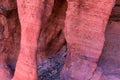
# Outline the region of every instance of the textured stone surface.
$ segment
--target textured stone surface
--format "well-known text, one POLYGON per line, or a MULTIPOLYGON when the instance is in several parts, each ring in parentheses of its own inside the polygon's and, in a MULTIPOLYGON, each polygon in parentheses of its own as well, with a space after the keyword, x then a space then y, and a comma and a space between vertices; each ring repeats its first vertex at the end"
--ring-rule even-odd
MULTIPOLYGON (((110 80, 108 79, 112 80, 114 76, 115 77, 119 79, 118 80, 120 80, 120 69, 119 71, 120 67, 119 68, 120 64, 120 58, 119 60, 120 54, 120 32, 119 34, 120 28, 120 22, 113 22, 109 24, 106 31, 106 38, 105 45, 103 51, 103 53, 100 59, 99 65, 102 69, 103 70, 103 74, 107 77, 109 78, 104 80, 110 80)), ((114 79, 116 80, 118 79, 114 79)))
MULTIPOLYGON (((41 19, 41 23, 42 23, 38 41, 37 54, 38 73, 38 77, 42 80, 60 80, 60 73, 62 69, 62 73, 61 76, 62 76, 61 80, 62 80, 64 76, 67 80, 87 80, 88 78, 91 80, 120 80, 120 70, 119 72, 120 62, 119 58, 120 56, 120 44, 119 46, 120 40, 120 5, 120 0, 116 0, 116 2, 115 6, 112 11, 106 31, 105 30, 105 24, 107 23, 108 15, 110 11, 108 8, 112 7, 110 6, 109 6, 113 0, 78 0, 44 0, 44 5, 43 3, 44 8, 42 12, 39 12, 43 14, 41 19), (102 38, 104 34, 104 30, 105 32, 105 43, 104 46, 103 51, 102 52, 103 41, 104 43, 104 38, 102 38), (65 62, 66 55, 67 53, 67 59, 65 62), (98 67, 97 66, 96 62, 97 60, 98 62, 98 67), (99 60, 98 59, 101 54, 100 60, 99 58, 99 60), (93 6, 97 6, 97 8, 95 7, 93 6), (67 49, 66 47, 62 46, 67 46, 67 49), (102 9, 102 11, 99 10, 102 9), (66 70, 69 69, 69 71, 66 70), (64 69, 63 67, 64 64, 64 69)), ((20 50, 21 30, 21 26, 19 21, 17 8, 16 4, 16 0, 0 0, 0 80, 10 80, 13 76, 15 69, 15 67, 18 56, 20 50)))
MULTIPOLYGON (((40 37, 38 44, 38 49, 37 53, 38 63, 38 65, 40 60, 41 62, 41 53, 43 58, 46 58, 57 53, 63 46, 64 44, 65 46, 65 41, 63 32, 64 24, 65 14, 67 6, 66 1, 64 0, 60 0, 58 1, 56 0, 54 4, 54 8, 53 9, 51 8, 50 10, 50 8, 52 1, 45 2, 44 6, 46 6, 45 9, 44 14, 42 20, 43 21, 42 24, 41 33, 39 37, 40 37), (51 9, 51 13, 50 11, 51 9), (42 54, 43 53, 45 54, 42 54)), ((3 65, 3 63, 11 69, 11 70, 7 72, 10 72, 11 74, 11 76, 8 75, 9 78, 13 76, 13 73, 15 69, 15 65, 17 60, 17 57, 19 53, 20 47, 20 41, 21 29, 17 13, 17 7, 15 6, 16 4, 16 0, 12 1, 6 0, 7 1, 1 0, 0 5, 1 3, 1 7, 2 6, 0 10, 0 24, 1 22, 0 31, 0 47, 1 65, 3 65)), ((2 76, 0 79, 1 80, 2 80, 2 76)), ((0 72, 2 75, 2 71, 0 72)), ((2 68, 3 72, 4 70, 2 68)), ((6 68, 5 70, 7 70, 6 68)))
POLYGON ((68 0, 68 8, 66 13, 65 28, 65 37, 67 42, 68 50, 68 54, 66 62, 62 72, 65 78, 65 80, 90 80, 92 77, 93 73, 94 73, 97 66, 96 62, 97 62, 102 52, 103 47, 104 43, 104 34, 108 19, 110 15, 112 9, 114 5, 114 0, 103 0, 84 0, 86 1, 78 0, 68 0))

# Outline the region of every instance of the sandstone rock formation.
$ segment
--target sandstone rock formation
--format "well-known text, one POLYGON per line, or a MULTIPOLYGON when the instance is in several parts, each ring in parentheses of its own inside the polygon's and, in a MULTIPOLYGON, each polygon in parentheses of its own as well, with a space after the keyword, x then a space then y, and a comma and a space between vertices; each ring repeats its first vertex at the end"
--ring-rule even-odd
POLYGON ((30 2, 27 0, 24 3, 24 0, 0 0, 0 80, 11 80, 13 77, 13 80, 24 80, 28 79, 31 80, 35 80, 39 77, 40 80, 120 80, 120 70, 119 72, 120 62, 119 58, 120 54, 120 38, 119 34, 120 28, 120 0, 116 0, 116 5, 114 0, 34 0, 30 2), (26 63, 27 65, 22 66, 26 63), (105 39, 103 38, 105 34, 105 39), (27 55, 20 54, 23 53, 27 55), (32 5, 36 4, 36 6, 32 5))

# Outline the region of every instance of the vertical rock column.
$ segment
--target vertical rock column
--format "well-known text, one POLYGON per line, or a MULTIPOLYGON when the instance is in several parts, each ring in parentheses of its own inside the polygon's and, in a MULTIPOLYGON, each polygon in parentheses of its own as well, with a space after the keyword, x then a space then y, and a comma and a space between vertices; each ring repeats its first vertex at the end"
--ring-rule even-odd
POLYGON ((115 2, 115 0, 67 0, 68 4, 68 7, 66 15, 65 25, 65 36, 67 43, 68 49, 68 53, 66 62, 63 68, 62 75, 62 76, 64 79, 65 80, 90 80, 92 77, 97 66, 96 62, 98 61, 99 57, 101 54, 104 43, 104 33, 109 16, 111 12, 113 6, 115 2))
POLYGON ((43 0, 17 0, 18 8, 19 17, 21 25, 21 47, 18 59, 16 66, 15 72, 14 75, 13 80, 38 80, 37 70, 36 59, 37 42, 38 38, 41 25, 41 20, 43 8, 43 0))

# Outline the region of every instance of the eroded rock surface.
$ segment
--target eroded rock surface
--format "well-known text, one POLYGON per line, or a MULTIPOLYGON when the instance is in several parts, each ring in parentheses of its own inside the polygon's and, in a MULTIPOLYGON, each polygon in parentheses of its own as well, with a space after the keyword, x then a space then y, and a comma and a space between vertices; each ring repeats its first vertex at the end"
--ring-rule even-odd
POLYGON ((106 33, 106 38, 105 45, 103 51, 103 53, 100 59, 99 65, 102 69, 103 72, 101 73, 107 78, 104 80, 113 80, 111 79, 116 80, 120 80, 120 70, 119 72, 120 66, 119 68, 120 64, 119 65, 120 61, 120 58, 119 60, 120 54, 120 50, 119 52, 120 48, 120 43, 119 45, 120 41, 120 35, 119 30, 120 32, 120 28, 119 25, 120 27, 120 22, 114 22, 114 21, 110 23, 107 28, 106 33))
MULTIPOLYGON (((42 24, 39 36, 37 52, 38 74, 39 78, 41 78, 41 80, 60 80, 64 79, 60 77, 60 72, 63 70, 62 75, 61 73, 62 77, 63 77, 63 72, 66 79, 67 80, 87 80, 87 78, 90 78, 90 80, 120 80, 120 70, 119 72, 120 64, 120 58, 119 60, 120 54, 120 32, 120 0, 116 0, 116 2, 115 6, 112 11, 109 21, 108 25, 105 31, 105 43, 104 45, 103 52, 101 46, 103 46, 103 44, 98 45, 96 44, 103 43, 104 39, 101 38, 101 36, 100 32, 104 32, 104 28, 108 18, 105 14, 108 14, 109 10, 102 11, 105 13, 100 12, 100 10, 104 5, 111 4, 111 1, 107 2, 107 0, 100 0, 106 3, 103 5, 99 5, 102 2, 97 2, 97 4, 94 4, 89 0, 85 3, 83 0, 80 4, 79 0, 68 0, 68 2, 65 0, 54 0, 54 4, 52 4, 52 1, 46 1, 44 5, 44 14, 42 18, 42 24), (103 16, 104 20, 106 20, 102 25, 98 24, 102 20, 97 18, 101 17, 102 16, 97 17, 98 13, 105 16, 103 16), (64 62, 67 69, 68 67, 70 72, 66 73, 66 69, 64 68, 63 68, 64 62), (96 5, 98 5, 99 9, 96 9, 92 8, 96 5), (95 26, 103 26, 101 30, 95 26), (93 18, 94 15, 91 15, 98 11, 95 15, 97 16, 93 18), (67 61, 65 64, 66 54, 67 56, 67 61), (88 75, 84 77, 79 77, 83 75, 88 75), (101 55, 101 56, 98 62, 98 57, 101 55), (91 23, 91 19, 94 22, 96 23, 91 23), (95 27, 88 27, 86 26, 91 26, 92 25, 95 27), (88 3, 89 7, 85 7, 88 3), (71 25, 71 28, 66 27, 71 25), (89 28, 89 31, 85 30, 89 28), (93 72, 89 74, 88 73, 88 72, 93 72), (84 28, 86 29, 81 29, 79 28, 84 28), (97 61, 98 63, 98 68, 97 65, 97 61), (76 26, 80 25, 80 27, 76 26), (102 52, 102 55, 100 53, 102 52), (91 14, 90 16, 88 15, 91 14), (86 24, 81 24, 84 23, 86 24), (77 38, 80 37, 79 39, 77 38), (73 65, 72 67, 70 66, 73 65), (72 77, 70 76, 73 75, 72 77)), ((21 28, 18 16, 18 13, 16 4, 16 0, 0 0, 0 80, 10 80, 13 76, 15 69, 15 67, 19 53, 20 49, 21 32, 21 28)), ((104 9, 109 7, 111 6, 109 6, 102 8, 104 9)), ((96 1, 98 0, 93 0, 96 1)))

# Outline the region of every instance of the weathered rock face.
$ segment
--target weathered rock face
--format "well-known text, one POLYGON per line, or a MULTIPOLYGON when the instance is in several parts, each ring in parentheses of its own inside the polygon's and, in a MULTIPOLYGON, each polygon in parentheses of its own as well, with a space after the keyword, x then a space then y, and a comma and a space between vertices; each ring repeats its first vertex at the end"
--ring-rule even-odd
MULTIPOLYGON (((21 27, 19 22, 17 8, 16 4, 16 0, 11 1, 7 0, 4 0, 0 2, 1 5, 0 10, 0 15, 1 21, 0 19, 1 24, 0 29, 0 61, 3 68, 0 69, 1 71, 0 80, 7 79, 6 76, 8 76, 8 78, 12 78, 15 68, 15 66, 20 49, 21 31, 21 27), (8 69, 4 68, 4 66, 7 66, 8 69), (11 70, 8 70, 9 69, 11 70), (4 75, 5 74, 7 75, 4 75)), ((50 9, 51 4, 52 2, 50 1, 45 4, 44 3, 45 9, 44 14, 42 20, 42 25, 40 34, 38 42, 38 46, 37 55, 38 63, 42 60, 46 59, 46 58, 56 54, 64 45, 65 47, 65 40, 63 32, 64 26, 65 26, 64 21, 66 14, 67 4, 65 0, 61 0, 57 1, 57 0, 54 3, 54 7, 50 9)))
POLYGON ((99 67, 96 74, 97 78, 99 76, 99 79, 94 79, 97 80, 120 80, 120 74, 119 69, 120 63, 119 65, 120 61, 119 57, 120 55, 120 32, 119 34, 120 28, 120 18, 119 14, 120 14, 119 10, 120 6, 120 1, 118 0, 117 0, 115 5, 112 11, 109 21, 108 25, 105 32, 105 36, 106 40, 104 46, 103 52, 100 58, 99 63, 98 62, 99 67), (99 75, 98 74, 99 72, 99 75))
POLYGON ((15 67, 15 62, 16 62, 19 51, 20 37, 20 26, 17 13, 16 1, 14 0, 12 2, 8 0, 1 0, 0 3, 0 66, 1 64, 0 71, 0 80, 9 80, 6 78, 11 78, 13 74, 14 68, 12 67, 15 67), (11 66, 11 70, 9 67, 7 66, 11 66))
POLYGON ((68 54, 67 58, 62 74, 64 75, 65 79, 66 80, 91 80, 93 73, 94 73, 97 66, 96 62, 97 62, 102 51, 104 43, 104 33, 108 19, 110 15, 112 9, 114 5, 114 0, 103 0, 105 1, 99 0, 89 0, 85 1, 79 0, 69 0, 68 2, 68 6, 65 23, 65 35, 68 47, 68 54))
MULTIPOLYGON (((120 75, 119 72, 120 74, 119 70, 120 62, 119 55, 120 57, 119 53, 120 54, 119 48, 120 50, 120 43, 119 45, 120 40, 120 36, 118 35, 120 35, 119 30, 120 32, 120 28, 119 25, 120 27, 120 22, 116 22, 112 21, 107 27, 106 31, 105 35, 106 33, 106 38, 105 45, 103 51, 103 53, 99 61, 99 68, 101 68, 101 78, 103 77, 105 80, 117 80, 118 77, 118 80, 120 79, 119 75, 120 77, 120 75)), ((97 79, 100 80, 101 80, 101 79, 97 79)))
MULTIPOLYGON (((115 6, 112 11, 112 14, 111 11, 112 7, 114 4, 114 0, 79 0, 48 0, 50 1, 45 0, 44 5, 43 15, 41 21, 42 25, 41 26, 38 42, 37 52, 38 74, 39 78, 41 78, 41 80, 60 80, 60 71, 61 73, 61 80, 63 79, 68 80, 89 80, 87 79, 94 80, 120 80, 120 74, 119 69, 120 65, 120 61, 119 59, 120 53, 119 49, 120 49, 119 41, 120 41, 119 35, 120 27, 119 29, 120 23, 120 0, 116 0, 116 2, 115 6), (107 28, 106 27, 107 22, 109 17, 110 17, 109 22, 107 28), (65 60, 66 54, 67 52, 67 58, 65 62, 65 60), (105 33, 105 39, 104 38, 104 31, 105 33), (64 67, 63 68, 64 61, 65 63, 64 67), (97 65, 97 61, 98 63, 98 68, 97 65), (109 16, 110 14, 111 13, 111 16, 109 16), (102 52, 102 57, 101 55, 102 52)), ((16 0, 0 0, 0 80, 10 80, 13 76, 15 70, 15 66, 17 61, 20 50, 21 32, 21 27, 20 20, 19 20, 16 0)))

